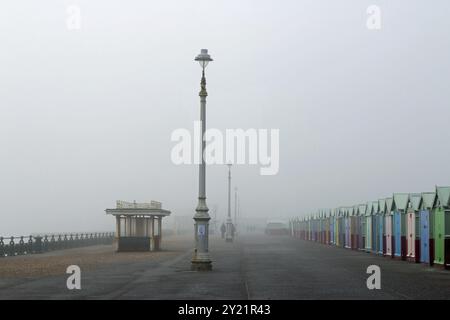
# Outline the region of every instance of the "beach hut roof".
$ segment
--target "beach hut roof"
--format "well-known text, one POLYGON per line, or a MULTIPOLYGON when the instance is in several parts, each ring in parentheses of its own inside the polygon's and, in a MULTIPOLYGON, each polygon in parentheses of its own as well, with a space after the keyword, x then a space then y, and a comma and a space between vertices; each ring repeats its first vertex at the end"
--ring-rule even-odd
POLYGON ((447 187, 440 186, 439 188, 437 185, 436 190, 437 196, 441 207, 450 207, 450 187, 446 186, 447 187))
POLYGON ((398 210, 406 211, 408 207, 409 199, 409 193, 395 193, 393 196, 395 208, 398 210))
POLYGON ((348 214, 348 207, 342 207, 341 210, 342 214, 345 216, 349 215, 348 214))
POLYGON ((365 216, 366 215, 371 215, 373 212, 373 202, 368 202, 366 206, 365 216))
POLYGON ((379 212, 381 213, 385 213, 386 209, 386 199, 380 199, 378 200, 379 204, 379 212))
POLYGON ((364 215, 366 214, 367 206, 366 204, 360 204, 358 207, 359 216, 360 215, 364 215))
POLYGON ((436 193, 434 192, 423 192, 422 195, 422 206, 426 209, 430 209, 434 208, 436 200, 436 193))
POLYGON ((411 195, 410 193, 410 198, 411 206, 414 211, 418 211, 420 209, 422 202, 422 194, 418 193, 412 193, 411 195))
POLYGON ((394 202, 392 197, 388 198, 386 198, 386 213, 391 213, 392 209, 393 211, 393 206, 394 202))
POLYGON ((378 213, 379 211, 379 201, 373 201, 372 204, 372 209, 373 213, 378 213))

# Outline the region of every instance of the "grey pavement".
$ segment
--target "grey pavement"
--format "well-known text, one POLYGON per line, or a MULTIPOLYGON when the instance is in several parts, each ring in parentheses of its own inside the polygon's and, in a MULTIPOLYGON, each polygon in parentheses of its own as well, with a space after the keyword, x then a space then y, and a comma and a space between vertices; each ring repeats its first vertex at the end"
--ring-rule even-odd
POLYGON ((191 249, 183 251, 162 261, 144 260, 103 265, 91 271, 82 272, 81 290, 67 290, 66 285, 67 275, 22 279, 2 279, 0 287, 0 299, 240 299, 244 300, 251 299, 450 299, 450 272, 436 268, 392 259, 357 251, 353 251, 300 240, 284 236, 270 236, 259 234, 239 236, 233 244, 226 243, 220 238, 211 238, 210 250, 213 261, 213 272, 190 272, 191 249), (378 265, 381 269, 381 290, 368 290, 365 282, 369 276, 366 272, 368 265, 378 265))

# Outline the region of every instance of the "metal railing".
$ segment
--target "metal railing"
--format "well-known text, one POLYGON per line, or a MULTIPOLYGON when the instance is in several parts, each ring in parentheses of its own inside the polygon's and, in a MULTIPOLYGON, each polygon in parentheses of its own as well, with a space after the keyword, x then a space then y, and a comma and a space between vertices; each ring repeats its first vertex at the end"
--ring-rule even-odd
POLYGON ((32 236, 8 237, 0 237, 0 258, 22 255, 43 253, 50 251, 59 250, 96 245, 107 245, 112 244, 114 237, 114 232, 105 232, 101 233, 81 233, 59 234, 32 236))

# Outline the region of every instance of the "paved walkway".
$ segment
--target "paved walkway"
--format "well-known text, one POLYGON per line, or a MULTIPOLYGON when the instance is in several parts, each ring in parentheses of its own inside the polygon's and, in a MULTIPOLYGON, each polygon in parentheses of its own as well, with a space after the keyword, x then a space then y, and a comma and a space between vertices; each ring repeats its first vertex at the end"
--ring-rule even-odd
MULTIPOLYGON (((69 291, 66 287, 67 275, 62 272, 40 275, 34 274, 26 278, 19 276, 7 276, 0 279, 0 299, 28 298, 39 299, 301 299, 414 299, 444 298, 450 300, 450 272, 417 264, 393 260, 370 254, 322 245, 281 236, 270 236, 256 234, 242 236, 232 244, 226 243, 221 239, 211 238, 210 248, 214 263, 212 272, 191 272, 189 268, 192 254, 191 241, 185 238, 166 238, 164 244, 166 251, 159 253, 131 254, 119 254, 111 252, 111 248, 106 249, 113 258, 104 259, 96 264, 87 264, 85 269, 82 262, 82 289, 69 291), (381 269, 381 290, 368 290, 366 286, 366 270, 369 265, 378 265, 381 269)), ((66 263, 77 264, 84 251, 95 251, 101 248, 79 249, 76 254, 64 252, 55 255, 66 263)), ((6 260, 0 260, 0 276, 2 271, 1 265, 6 260)), ((37 259, 32 257, 26 257, 22 259, 37 259)))

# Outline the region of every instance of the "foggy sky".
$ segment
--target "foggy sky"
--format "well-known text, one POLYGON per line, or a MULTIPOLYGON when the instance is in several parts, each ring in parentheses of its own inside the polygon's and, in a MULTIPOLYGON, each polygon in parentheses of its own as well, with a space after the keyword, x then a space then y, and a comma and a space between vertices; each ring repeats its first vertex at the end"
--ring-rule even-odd
MULTIPOLYGON (((193 122, 199 119, 199 86, 201 69, 193 60, 202 48, 208 48, 214 60, 207 68, 207 126, 217 128, 280 128, 280 170, 277 176, 259 176, 259 166, 233 167, 233 182, 239 189, 242 214, 248 217, 291 217, 317 209, 356 204, 388 196, 395 192, 432 191, 435 184, 450 185, 449 81, 450 77, 450 4, 446 1, 366 1, 360 0, 204 1, 30 0, 2 2, 0 13, 0 202, 0 236, 17 235, 34 232, 114 230, 113 218, 105 215, 104 209, 114 207, 116 200, 158 200, 175 215, 193 215, 197 203, 198 169, 195 165, 176 166, 170 161, 171 132, 179 127, 193 130, 193 122), (380 6, 382 14, 381 31, 371 31, 366 28, 366 8, 373 3, 380 6), (80 31, 66 29, 67 5, 80 6, 82 22, 80 31)), ((227 167, 212 165, 207 167, 207 202, 210 208, 217 204, 219 218, 226 215, 227 167)))

